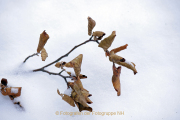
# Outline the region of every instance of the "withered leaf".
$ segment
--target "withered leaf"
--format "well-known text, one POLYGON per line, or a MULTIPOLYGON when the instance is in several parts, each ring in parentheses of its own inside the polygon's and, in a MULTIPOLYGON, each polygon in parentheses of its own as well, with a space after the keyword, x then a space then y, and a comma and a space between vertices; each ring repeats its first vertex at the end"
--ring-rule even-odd
POLYGON ((135 67, 135 64, 133 62, 129 62, 122 57, 121 57, 117 55, 113 53, 115 52, 111 52, 110 57, 109 55, 109 59, 112 63, 114 61, 116 63, 123 66, 128 68, 132 70, 134 73, 135 75, 137 72, 137 71, 135 67), (122 59, 126 61, 122 62, 121 61, 122 59))
POLYGON ((127 48, 128 44, 126 44, 124 45, 119 47, 111 50, 110 53, 114 52, 114 54, 118 52, 127 48))
POLYGON ((9 95, 13 96, 15 98, 20 96, 21 95, 21 91, 22 87, 7 87, 3 89, 1 89, 1 92, 4 96, 9 95))
POLYGON ((75 72, 76 76, 80 76, 79 75, 81 71, 81 66, 82 62, 83 54, 81 54, 79 55, 71 61, 65 64, 65 67, 73 67, 75 72))
POLYGON ((38 53, 40 53, 40 52, 43 48, 49 38, 49 36, 45 31, 45 29, 40 35, 39 42, 37 50, 38 53))
POLYGON ((74 100, 69 96, 65 94, 61 94, 59 90, 57 88, 57 92, 62 98, 62 99, 72 106, 75 107, 74 100))
POLYGON ((120 79, 121 67, 116 68, 114 62, 113 64, 113 70, 112 83, 114 87, 114 88, 117 92, 117 96, 120 96, 121 94, 121 88, 120 79))
POLYGON ((92 33, 92 29, 95 27, 96 23, 91 17, 86 18, 88 19, 88 34, 90 37, 92 33))
POLYGON ((63 68, 66 63, 67 62, 62 61, 60 62, 58 62, 54 65, 58 68, 64 69, 63 68))
POLYGON ((84 110, 86 110, 90 112, 92 112, 92 108, 88 106, 88 107, 83 106, 81 103, 75 102, 75 103, 77 106, 80 112, 84 110))
POLYGON ((95 31, 94 33, 93 31, 94 40, 101 40, 102 38, 105 34, 104 32, 100 31, 95 31))
POLYGON ((41 55, 42 61, 45 61, 48 56, 48 55, 46 51, 44 47, 41 51, 41 55))
POLYGON ((102 40, 98 46, 99 47, 103 48, 105 52, 108 48, 109 48, 114 40, 115 36, 116 36, 116 32, 114 31, 113 30, 112 34, 103 40, 102 40))

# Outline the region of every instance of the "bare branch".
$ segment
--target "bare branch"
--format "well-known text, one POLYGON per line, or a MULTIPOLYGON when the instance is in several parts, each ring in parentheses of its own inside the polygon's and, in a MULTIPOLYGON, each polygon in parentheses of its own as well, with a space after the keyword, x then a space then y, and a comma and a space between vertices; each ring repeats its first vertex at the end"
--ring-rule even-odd
POLYGON ((57 75, 62 77, 62 79, 63 77, 66 83, 68 88, 69 88, 68 83, 66 78, 73 78, 70 76, 64 76, 60 74, 64 71, 63 69, 60 73, 56 73, 50 72, 46 70, 43 69, 40 71, 48 73, 50 75, 57 75))
POLYGON ((31 55, 26 58, 23 63, 24 63, 31 57, 32 57, 36 55, 39 56, 37 55, 41 53, 35 53, 31 55))
POLYGON ((59 61, 63 58, 68 56, 71 52, 82 45, 87 44, 85 43, 92 42, 90 41, 96 42, 96 40, 92 40, 93 35, 92 37, 91 35, 91 38, 88 40, 87 40, 84 42, 78 45, 77 45, 74 47, 67 53, 56 60, 52 62, 47 65, 44 66, 44 67, 37 69, 33 70, 33 72, 34 72, 45 70, 43 69, 59 61))

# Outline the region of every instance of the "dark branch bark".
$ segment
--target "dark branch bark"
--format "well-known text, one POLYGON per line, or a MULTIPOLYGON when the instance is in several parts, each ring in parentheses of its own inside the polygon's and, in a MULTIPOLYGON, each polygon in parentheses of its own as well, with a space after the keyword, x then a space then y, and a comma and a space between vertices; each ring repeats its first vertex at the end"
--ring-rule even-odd
POLYGON ((34 72, 45 70, 43 69, 59 61, 63 58, 68 56, 71 52, 82 45, 87 44, 85 43, 92 42, 90 41, 96 42, 96 40, 91 40, 93 36, 90 36, 92 37, 88 40, 87 40, 84 42, 78 45, 77 45, 73 48, 67 53, 56 60, 52 62, 47 65, 44 66, 44 67, 37 69, 33 70, 33 72, 34 72))
POLYGON ((45 72, 49 74, 50 75, 57 75, 62 77, 62 79, 63 77, 66 83, 68 88, 69 88, 68 83, 66 78, 73 78, 70 76, 64 76, 60 74, 64 71, 63 69, 60 73, 56 73, 50 72, 48 71, 43 69, 43 70, 40 71, 45 72))
POLYGON ((23 63, 24 63, 31 57, 32 57, 36 55, 39 56, 37 55, 41 53, 35 53, 31 55, 26 58, 23 63))

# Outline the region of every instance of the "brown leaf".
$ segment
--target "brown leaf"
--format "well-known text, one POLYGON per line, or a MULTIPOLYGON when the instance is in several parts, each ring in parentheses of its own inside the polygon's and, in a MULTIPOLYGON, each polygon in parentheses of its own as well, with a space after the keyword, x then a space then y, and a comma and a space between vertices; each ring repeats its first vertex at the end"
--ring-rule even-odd
POLYGON ((41 51, 42 62, 43 61, 45 61, 48 56, 47 52, 46 51, 44 47, 41 51))
MULTIPOLYGON (((87 77, 87 76, 82 74, 79 74, 79 78, 82 79, 88 78, 87 77)), ((69 76, 74 76, 72 77, 76 76, 74 75, 70 72, 66 71, 69 76)), ((77 79, 77 77, 74 78, 77 79)))
POLYGON ((118 52, 127 48, 128 44, 121 46, 117 48, 111 50, 110 53, 114 52, 114 54, 118 52))
POLYGON ((88 104, 92 103, 92 101, 86 97, 88 97, 92 95, 88 93, 90 92, 83 88, 83 86, 81 80, 80 81, 79 76, 77 80, 75 80, 74 84, 70 83, 72 84, 70 85, 73 90, 74 90, 72 93, 72 97, 75 101, 80 103, 85 107, 87 107, 87 103, 90 103, 88 104))
POLYGON ((82 62, 83 54, 81 54, 79 55, 71 61, 65 64, 66 67, 73 67, 75 72, 76 76, 80 76, 79 75, 81 71, 81 66, 82 62))
POLYGON ((81 103, 84 107, 88 107, 87 102, 85 98, 82 94, 83 93, 79 94, 74 90, 75 91, 72 91, 71 95, 73 100, 76 102, 77 102, 81 103))
POLYGON ((98 46, 99 47, 103 48, 105 52, 108 48, 109 48, 114 40, 115 36, 116 36, 116 32, 114 31, 113 30, 112 34, 103 40, 102 40, 98 46))
POLYGON ((123 66, 128 68, 131 69, 134 73, 135 75, 137 72, 137 71, 135 67, 135 64, 132 62, 128 62, 128 61, 121 57, 115 54, 113 53, 115 52, 111 52, 110 57, 109 55, 109 59, 112 63, 114 61, 116 63, 123 66), (126 61, 124 62, 120 62, 123 60, 122 59, 126 61), (113 61, 112 62, 112 60, 113 60, 113 61))
POLYGON ((82 79, 88 78, 87 77, 87 76, 82 74, 79 74, 79 78, 82 79))
POLYGON ((75 103, 77 106, 80 112, 84 110, 86 110, 90 112, 92 112, 92 108, 88 106, 88 107, 83 106, 81 103, 75 102, 75 103))
POLYGON ((70 62, 69 62, 65 64, 65 67, 68 67, 73 68, 73 64, 70 62))
POLYGON ((121 67, 116 68, 114 62, 113 64, 113 70, 112 83, 114 87, 114 88, 117 92, 117 96, 120 96, 121 94, 121 90, 120 79, 121 67))
POLYGON ((4 89, 1 89, 2 96, 3 94, 5 96, 9 94, 5 91, 7 91, 5 87, 4 89))
POLYGON ((93 31, 94 40, 101 40, 102 38, 105 34, 104 32, 100 31, 95 31, 94 33, 93 31))
POLYGON ((60 62, 58 62, 54 65, 58 68, 64 69, 63 68, 66 63, 67 62, 62 61, 60 62))
POLYGON ((9 95, 13 96, 15 97, 13 98, 18 97, 21 95, 21 91, 22 87, 6 87, 8 88, 1 89, 1 92, 4 96, 9 95))
POLYGON ((93 95, 89 93, 89 91, 83 88, 81 91, 84 96, 87 97, 89 97, 93 95))
POLYGON ((49 36, 45 31, 45 29, 40 35, 39 42, 37 50, 38 53, 40 53, 40 52, 43 48, 49 38, 49 36))
POLYGON ((92 29, 95 27, 96 23, 91 17, 86 18, 88 19, 88 34, 90 37, 92 33, 92 29))
POLYGON ((60 92, 57 88, 57 92, 62 98, 62 99, 72 106, 75 107, 74 100, 69 96, 65 94, 60 94, 60 92))
POLYGON ((2 78, 1 80, 1 84, 5 86, 7 86, 8 82, 6 78, 2 78))

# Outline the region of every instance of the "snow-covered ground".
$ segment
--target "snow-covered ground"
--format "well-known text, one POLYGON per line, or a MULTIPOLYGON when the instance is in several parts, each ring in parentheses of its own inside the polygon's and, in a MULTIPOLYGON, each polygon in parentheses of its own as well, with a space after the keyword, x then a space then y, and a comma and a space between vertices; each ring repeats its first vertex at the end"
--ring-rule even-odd
MULTIPOLYGON (((17 1, 9 0, 0 0, 0 78, 7 78, 10 86, 17 87, 22 87, 22 93, 20 97, 15 100, 20 100, 26 111, 22 112, 17 110, 8 96, 4 96, 0 94, 0 120, 44 120, 73 119, 77 120, 82 119, 97 119, 150 120, 180 120, 180 96, 179 92, 180 88, 180 76, 179 72, 180 64, 180 22, 180 1, 174 0, 97 0, 85 0, 72 1, 54 0, 21 0, 17 1), (110 49, 123 45, 128 44, 127 49, 117 54, 135 63, 138 72, 135 76, 132 71, 122 66, 120 79, 122 92, 119 98, 114 89, 111 81, 112 75, 112 63, 106 58, 103 49, 99 48, 97 43, 93 42, 88 43, 78 48, 62 61, 68 62, 80 54, 83 54, 82 68, 81 73, 89 77, 82 80, 83 86, 93 95, 89 98, 94 102, 90 104, 94 112, 89 115, 55 115, 56 111, 69 112, 78 112, 78 107, 72 107, 65 102, 61 98, 57 93, 57 88, 63 93, 66 89, 66 85, 63 78, 56 76, 40 72, 32 72, 33 69, 39 68, 55 60, 66 53, 76 45, 81 43, 89 38, 87 30, 87 19, 88 15, 96 21, 96 25, 93 31, 99 30, 105 32, 107 37, 111 32, 115 30, 117 35, 110 49), (45 62, 41 62, 41 57, 35 56, 31 58, 23 65, 23 62, 26 57, 36 52, 40 34, 44 29, 49 34, 50 38, 45 46, 48 56, 45 62), (117 114, 112 116, 104 115, 94 115, 98 112, 114 112, 117 114), (116 115, 122 111, 125 115, 116 115)), ((52 65, 46 69, 53 72, 59 72, 59 69, 52 65)))

